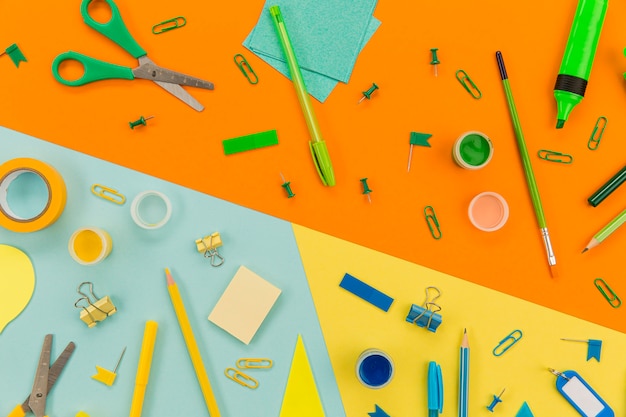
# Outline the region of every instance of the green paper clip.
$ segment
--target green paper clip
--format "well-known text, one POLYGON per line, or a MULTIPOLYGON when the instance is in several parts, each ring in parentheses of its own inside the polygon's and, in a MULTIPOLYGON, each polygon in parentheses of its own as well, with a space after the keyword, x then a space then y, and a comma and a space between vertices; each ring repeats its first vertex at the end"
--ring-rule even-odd
POLYGON ((483 96, 481 92, 473 81, 464 70, 461 69, 456 72, 456 78, 470 95, 475 99, 479 99, 483 96))
POLYGON ((441 238, 442 236, 439 223, 434 210, 433 206, 425 206, 424 211, 425 219, 430 231, 433 238, 437 240, 441 238))
POLYGON ((609 303, 613 308, 618 308, 621 304, 621 300, 617 295, 605 281, 601 278, 597 278, 594 280, 594 284, 609 303))
POLYGON ((159 34, 178 28, 182 27, 186 25, 186 19, 181 16, 174 18, 155 24, 152 28, 152 34, 159 34))
POLYGON ((258 77, 243 55, 241 54, 236 54, 234 57, 234 61, 240 70, 249 82, 251 84, 258 84, 258 77), (253 78, 250 78, 252 74, 253 78))
POLYGON ((573 156, 563 153, 555 151, 547 150, 538 150, 538 156, 539 158, 547 161, 560 163, 565 164, 571 164, 573 161, 573 156))
POLYGON ((599 146, 605 128, 608 123, 608 119, 603 116, 598 118, 593 130, 590 138, 587 145, 589 150, 596 150, 599 146))

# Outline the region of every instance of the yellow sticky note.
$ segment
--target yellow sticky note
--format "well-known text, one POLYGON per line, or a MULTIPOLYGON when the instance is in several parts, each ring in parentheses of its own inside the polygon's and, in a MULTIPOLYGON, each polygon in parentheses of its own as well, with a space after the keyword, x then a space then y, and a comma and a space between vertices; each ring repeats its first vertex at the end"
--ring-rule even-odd
POLYGON ((324 417, 325 415, 311 368, 309 362, 301 335, 298 335, 295 351, 281 408, 280 417, 324 417))
POLYGON ((35 275, 33 266, 30 260, 26 254, 20 250, 14 247, 6 245, 0 245, 0 334, 8 323, 20 314, 30 300, 34 290, 35 284, 35 275))
POLYGON ((249 344, 282 291, 244 266, 241 266, 228 286, 209 316, 209 320, 243 342, 249 344))

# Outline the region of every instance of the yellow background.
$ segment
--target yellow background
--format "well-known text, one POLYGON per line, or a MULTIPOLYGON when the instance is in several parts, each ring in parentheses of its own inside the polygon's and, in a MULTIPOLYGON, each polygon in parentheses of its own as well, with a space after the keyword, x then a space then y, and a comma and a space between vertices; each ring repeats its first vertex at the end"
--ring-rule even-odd
POLYGON ((597 391, 619 416, 626 406, 622 381, 626 366, 622 358, 626 343, 626 335, 454 277, 420 266, 299 226, 294 226, 294 230, 329 351, 347 416, 364 416, 373 411, 376 403, 391 416, 427 416, 427 372, 429 360, 441 364, 444 386, 444 402, 443 415, 456 415, 458 397, 459 349, 464 329, 468 331, 470 348, 469 411, 473 416, 492 415, 487 409, 495 395, 506 389, 494 411, 498 415, 514 416, 525 400, 536 416, 573 416, 577 413, 555 389, 555 376, 548 371, 549 367, 562 371, 574 369, 597 391), (355 371, 356 360, 363 351, 370 348, 378 348, 389 354, 394 362, 395 374, 390 384, 379 390, 368 389, 358 382, 355 371), (412 304, 423 305, 426 286, 436 286, 442 293, 436 301, 441 308, 442 323, 435 333, 406 322, 405 318, 412 304), (387 313, 339 287, 339 282, 347 272, 395 299, 387 313), (559 340, 563 338, 603 340, 600 363, 593 359, 586 361, 588 344, 559 340), (498 358, 491 353, 498 343, 516 329, 522 331, 523 337, 498 358))

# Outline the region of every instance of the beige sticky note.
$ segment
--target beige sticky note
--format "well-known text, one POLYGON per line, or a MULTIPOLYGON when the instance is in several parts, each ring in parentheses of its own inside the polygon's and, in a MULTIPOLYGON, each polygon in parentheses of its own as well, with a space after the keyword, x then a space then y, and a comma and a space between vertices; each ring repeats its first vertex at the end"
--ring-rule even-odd
POLYGON ((209 320, 243 342, 249 344, 282 291, 244 266, 241 266, 222 295, 214 308, 208 317, 209 320))

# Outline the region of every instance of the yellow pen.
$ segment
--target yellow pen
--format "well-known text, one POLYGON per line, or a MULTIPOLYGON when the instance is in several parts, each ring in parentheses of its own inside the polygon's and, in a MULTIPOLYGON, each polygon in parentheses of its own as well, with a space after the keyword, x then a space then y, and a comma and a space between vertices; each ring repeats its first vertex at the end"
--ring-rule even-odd
POLYGON ((326 144, 322 137, 304 81, 290 40, 284 20, 280 10, 279 6, 275 5, 269 8, 277 32, 289 67, 289 71, 300 103, 311 138, 309 145, 315 166, 323 184, 326 186, 335 186, 335 181, 334 172, 326 144))
POLYGON ((197 344, 178 288, 168 268, 165 269, 168 290, 187 348, 190 357, 209 413, 211 417, 220 417, 220 413, 199 349, 197 344))
POLYGON ((132 399, 129 417, 140 417, 142 411, 145 394, 149 378, 156 336, 158 327, 158 323, 154 321, 147 321, 145 327, 135 382, 135 387, 132 399))

